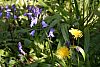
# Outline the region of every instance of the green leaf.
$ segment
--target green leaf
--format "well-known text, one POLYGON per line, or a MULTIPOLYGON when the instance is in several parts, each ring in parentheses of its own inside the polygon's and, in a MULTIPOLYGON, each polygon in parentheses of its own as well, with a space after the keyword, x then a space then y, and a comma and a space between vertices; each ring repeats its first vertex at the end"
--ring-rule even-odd
POLYGON ((24 43, 27 48, 31 43, 32 42, 28 39, 26 39, 25 38, 24 43))
POLYGON ((20 6, 23 6, 24 4, 24 0, 17 0, 16 3, 17 4, 20 6))
POLYGON ((4 54, 4 50, 0 49, 0 56, 3 56, 4 54))
POLYGON ((24 67, 38 67, 38 63, 36 62, 31 64, 30 64, 24 67))
POLYGON ((50 64, 42 63, 38 65, 40 66, 38 67, 51 67, 51 65, 50 64))
POLYGON ((77 0, 74 0, 75 5, 76 17, 78 18, 80 15, 79 9, 78 5, 77 0))
POLYGON ((81 47, 77 46, 75 47, 77 51, 81 53, 84 59, 85 62, 85 53, 83 49, 81 47))
POLYGON ((59 21, 60 20, 55 19, 57 20, 52 21, 51 25, 50 23, 50 28, 55 26, 59 21))
POLYGON ((89 43, 90 45, 89 41, 90 43, 90 38, 89 27, 85 27, 87 28, 84 28, 84 49, 86 53, 87 53, 89 49, 89 43))
POLYGON ((65 24, 62 24, 61 26, 61 30, 63 37, 65 41, 65 42, 69 40, 68 31, 67 26, 69 25, 65 24))
POLYGON ((40 4, 45 7, 49 7, 48 6, 47 4, 42 1, 44 0, 39 0, 39 4, 40 4))
POLYGON ((11 59, 9 62, 9 66, 11 66, 15 64, 17 62, 15 60, 11 59))

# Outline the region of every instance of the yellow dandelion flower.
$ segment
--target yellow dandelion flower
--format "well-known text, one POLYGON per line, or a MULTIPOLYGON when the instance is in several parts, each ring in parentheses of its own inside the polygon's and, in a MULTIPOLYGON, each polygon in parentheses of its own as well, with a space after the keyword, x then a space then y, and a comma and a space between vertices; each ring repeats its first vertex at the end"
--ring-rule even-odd
POLYGON ((59 59, 63 59, 67 57, 69 58, 70 53, 68 48, 63 46, 64 47, 60 47, 57 51, 57 56, 59 59))
POLYGON ((72 29, 68 31, 74 36, 75 39, 76 37, 76 41, 79 36, 81 38, 83 35, 82 36, 82 31, 79 31, 81 30, 70 28, 72 29))

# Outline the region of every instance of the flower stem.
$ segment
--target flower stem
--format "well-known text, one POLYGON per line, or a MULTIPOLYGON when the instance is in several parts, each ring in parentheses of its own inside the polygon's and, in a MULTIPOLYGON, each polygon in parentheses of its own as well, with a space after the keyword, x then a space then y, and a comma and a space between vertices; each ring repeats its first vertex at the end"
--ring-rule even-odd
POLYGON ((48 38, 50 51, 51 57, 51 62, 53 67, 54 67, 54 61, 53 56, 52 47, 50 43, 51 37, 50 39, 48 38))

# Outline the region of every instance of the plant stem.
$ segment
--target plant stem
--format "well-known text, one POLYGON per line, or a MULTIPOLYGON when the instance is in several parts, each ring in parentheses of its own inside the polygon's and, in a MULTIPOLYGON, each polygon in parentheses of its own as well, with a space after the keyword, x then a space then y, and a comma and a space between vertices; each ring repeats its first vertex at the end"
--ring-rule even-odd
POLYGON ((52 47, 50 43, 51 37, 50 39, 48 38, 49 45, 51 57, 51 61, 53 62, 51 62, 53 67, 54 67, 54 61, 53 56, 52 47))

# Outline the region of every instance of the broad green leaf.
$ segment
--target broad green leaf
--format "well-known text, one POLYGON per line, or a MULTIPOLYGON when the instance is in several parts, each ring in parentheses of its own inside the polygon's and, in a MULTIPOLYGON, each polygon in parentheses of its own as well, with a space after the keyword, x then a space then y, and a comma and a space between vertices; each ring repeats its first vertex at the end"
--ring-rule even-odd
POLYGON ((69 40, 68 32, 67 25, 68 24, 62 24, 61 26, 61 30, 63 37, 65 41, 65 42, 69 40))
POLYGON ((84 28, 84 49, 86 53, 87 53, 89 49, 89 43, 90 45, 89 41, 90 43, 90 38, 89 27, 85 27, 87 28, 84 28))
MULTIPOLYGON (((55 26, 56 24, 60 22, 61 17, 57 14, 56 14, 52 17, 56 20, 52 21, 51 25, 50 23, 50 28, 55 26)), ((52 20, 53 20, 53 19, 52 18, 52 20)))
POLYGON ((81 47, 77 46, 75 47, 77 51, 81 53, 84 59, 85 62, 85 53, 83 49, 81 47))

